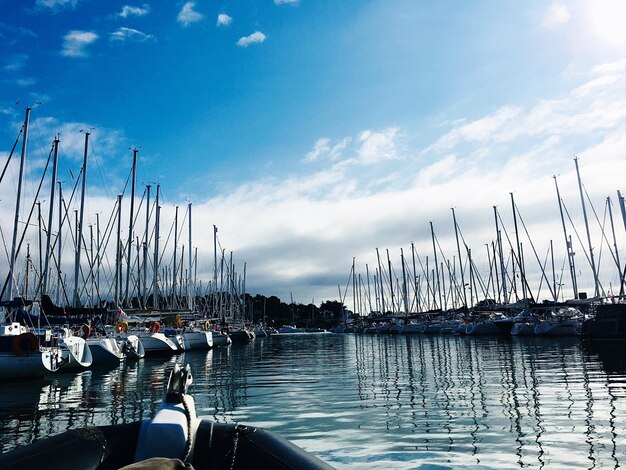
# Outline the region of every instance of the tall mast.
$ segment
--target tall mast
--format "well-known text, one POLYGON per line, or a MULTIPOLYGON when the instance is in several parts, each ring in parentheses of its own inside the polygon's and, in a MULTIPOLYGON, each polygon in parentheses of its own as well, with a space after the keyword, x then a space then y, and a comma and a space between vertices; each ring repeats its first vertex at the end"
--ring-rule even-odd
POLYGON ((612 234, 616 265, 617 265, 618 272, 620 279, 620 297, 623 293, 624 287, 624 276, 621 267, 621 263, 619 257, 619 253, 617 245, 614 223, 612 211, 612 205, 610 197, 607 197, 607 204, 608 208, 612 234))
POLYGON ((520 272, 522 289, 522 293, 523 299, 527 299, 526 282, 524 264, 523 262, 518 230, 516 205, 515 205, 513 193, 510 193, 513 214, 514 228, 516 237, 517 251, 517 256, 520 272))
POLYGON ((179 206, 175 206, 174 232, 174 241, 173 264, 172 285, 171 289, 172 295, 172 300, 171 304, 172 308, 176 308, 176 299, 177 277, 177 257, 176 250, 177 252, 178 232, 178 212, 179 206))
POLYGON ((31 108, 27 106, 24 123, 24 133, 23 135, 19 174, 18 181, 18 186, 16 198, 16 203, 14 225, 11 252, 9 276, 10 282, 10 286, 8 292, 8 296, 7 300, 12 300, 16 291, 14 271, 16 259, 16 252, 17 236, 20 214, 21 195, 25 160, 27 147, 28 127, 31 108))
POLYGON ((129 294, 130 269, 131 259, 131 245, 133 240, 134 210, 135 189, 136 183, 136 163, 138 150, 135 148, 133 152, 132 179, 131 184, 130 213, 129 222, 129 230, 127 242, 126 255, 127 264, 126 265, 126 272, 125 289, 124 300, 127 305, 130 305, 129 294))
MULTIPOLYGON (((437 256, 436 246, 435 241, 435 237, 433 225, 431 220, 430 224, 432 241, 433 246, 434 258, 434 264, 436 273, 436 277, 437 287, 439 299, 439 308, 443 309, 442 292, 441 288, 439 270, 437 256)), ((434 291, 433 293, 433 301, 434 299, 434 291)))
POLYGON ((392 271, 390 258, 389 251, 390 250, 386 249, 388 263, 389 273, 389 279, 391 295, 391 310, 392 314, 393 314, 395 307, 395 303, 393 285, 392 271))
POLYGON ((369 268, 367 262, 365 266, 366 268, 367 288, 369 311, 368 313, 373 311, 372 307, 371 298, 371 292, 370 281, 369 268))
POLYGON ((357 312, 357 300, 356 283, 355 262, 355 257, 353 257, 352 267, 351 271, 352 279, 352 283, 353 305, 353 312, 356 316, 357 312))
POLYGON ((403 286, 402 284, 403 290, 403 298, 405 311, 405 315, 409 315, 409 309, 407 291, 406 273, 405 262, 403 253, 403 249, 401 247, 401 256, 402 268, 403 286))
POLYGON ((41 201, 37 201, 38 217, 38 244, 39 266, 39 278, 37 284, 37 288, 34 295, 35 297, 39 296, 41 299, 41 285, 43 270, 43 255, 42 248, 43 250, 42 235, 42 224, 41 205, 41 201))
POLYGON ((383 278, 382 269, 381 265, 379 251, 377 247, 376 249, 377 256, 378 262, 378 267, 380 286, 380 293, 382 313, 384 316, 385 312, 385 302, 384 297, 383 278))
MULTIPOLYGON (((116 253, 116 258, 115 291, 115 297, 116 307, 120 307, 121 283, 122 282, 121 275, 121 213, 122 195, 117 195, 117 222, 116 253)), ((130 253, 127 255, 130 256, 130 253)))
POLYGON ((561 199, 557 181, 556 176, 553 176, 555 183, 560 214, 566 246, 568 261, 569 268, 572 281, 572 286, 574 295, 574 299, 578 299, 578 291, 577 286, 576 275, 574 267, 574 253, 572 247, 571 239, 568 239, 564 217, 561 199))
POLYGON ((217 229, 216 225, 213 225, 213 229, 214 255, 214 304, 213 316, 217 315, 218 299, 217 276, 217 233, 218 229, 217 229))
POLYGON ((100 233, 100 226, 99 213, 96 213, 96 271, 95 275, 96 279, 95 280, 96 290, 98 293, 98 298, 99 302, 101 301, 100 294, 100 267, 101 259, 100 250, 101 246, 100 233))
POLYGON ((57 281, 56 300, 56 304, 59 306, 60 302, 61 282, 62 278, 61 264, 62 246, 62 224, 63 220, 62 211, 63 207, 62 186, 62 182, 58 180, 59 190, 59 212, 58 217, 59 225, 58 223, 57 244, 57 281))
POLYGON ((415 299, 416 312, 419 312, 419 297, 417 281, 417 275, 415 259, 415 251, 414 244, 412 241, 411 243, 412 259, 413 275, 413 279, 415 299))
POLYGON ((578 162, 578 158, 576 157, 574 158, 578 182, 585 225, 589 248, 591 266, 594 279, 595 291, 595 297, 600 296, 599 281, 596 269, 594 257, 587 216, 586 209, 579 170, 578 162))
POLYGON ((502 283, 503 303, 508 303, 508 293, 506 281, 506 274, 504 262, 501 234, 499 227, 497 210, 496 206, 493 206, 496 227, 496 231, 499 254, 501 269, 502 283))
POLYGON ((90 132, 85 132, 85 139, 84 154, 81 187, 81 197, 79 221, 77 229, 77 236, 75 260, 74 281, 74 288, 73 303, 74 307, 80 307, 79 284, 80 265, 82 246, 82 231, 84 216, 84 207, 86 183, 88 147, 90 132))
POLYGON ((158 310, 160 306, 159 295, 158 277, 159 265, 159 235, 160 213, 159 199, 160 193, 160 185, 157 184, 155 204, 156 213, 155 216, 155 230, 153 274, 153 300, 152 309, 158 310))
POLYGON ((459 260, 459 264, 461 280, 463 300, 464 306, 467 306, 467 300, 465 287, 464 274, 462 259, 460 248, 459 238, 458 231, 458 227, 456 219, 455 212, 454 208, 451 208, 452 212, 455 232, 457 249, 459 260))
POLYGON ((193 304, 195 295, 193 291, 195 287, 192 282, 193 253, 192 246, 192 205, 190 202, 188 205, 188 214, 189 218, 188 225, 188 236, 189 240, 188 257, 189 266, 188 273, 188 283, 187 287, 188 295, 188 307, 192 312, 194 308, 193 304))
POLYGON ((143 275, 142 296, 143 300, 142 302, 145 309, 147 306, 147 275, 148 253, 148 242, 149 238, 148 235, 149 229, 150 207, 150 195, 151 185, 147 183, 146 188, 146 212, 145 227, 143 249, 143 275))
POLYGON ((52 172, 51 185, 48 220, 46 243, 43 274, 42 293, 48 293, 48 275, 51 246, 51 241, 53 218, 55 193, 58 161, 58 146, 60 141, 57 135, 54 141, 54 152, 52 172))

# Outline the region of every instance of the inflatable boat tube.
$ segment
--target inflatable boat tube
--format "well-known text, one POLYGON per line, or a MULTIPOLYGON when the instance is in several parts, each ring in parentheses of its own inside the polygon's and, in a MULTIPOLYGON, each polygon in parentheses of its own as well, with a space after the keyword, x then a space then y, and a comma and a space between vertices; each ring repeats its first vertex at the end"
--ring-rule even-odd
MULTIPOLYGON (((58 435, 36 441, 29 445, 0 455, 0 468, 5 469, 100 469, 105 470, 119 469, 135 463, 136 446, 142 422, 118 425, 91 427, 71 430, 58 435)), ((270 431, 255 427, 218 423, 202 420, 198 428, 192 457, 189 462, 195 470, 240 469, 330 469, 333 468, 316 457, 270 431)))
POLYGON ((182 469, 191 467, 196 470, 239 469, 249 469, 253 468, 279 470, 299 469, 332 469, 329 465, 290 442, 264 429, 246 425, 218 423, 197 419, 193 398, 187 394, 187 388, 193 382, 189 366, 182 370, 177 364, 171 373, 162 405, 153 419, 118 425, 90 427, 66 431, 61 434, 36 441, 29 445, 0 455, 0 469, 100 469, 104 470, 128 467, 134 469, 182 469))

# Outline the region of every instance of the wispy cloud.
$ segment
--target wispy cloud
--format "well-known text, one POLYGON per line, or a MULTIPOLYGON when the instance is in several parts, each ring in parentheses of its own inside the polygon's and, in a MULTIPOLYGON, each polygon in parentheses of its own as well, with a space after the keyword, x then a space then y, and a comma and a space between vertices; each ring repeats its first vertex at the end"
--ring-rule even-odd
POLYGON ((150 7, 148 4, 144 4, 140 7, 136 7, 127 5, 124 6, 118 16, 125 18, 133 16, 137 16, 139 17, 147 15, 150 11, 150 7))
POLYGON ((392 127, 379 132, 375 132, 368 130, 361 132, 358 139, 360 144, 357 154, 360 162, 366 165, 371 165, 381 161, 394 159, 398 156, 397 149, 398 144, 399 128, 392 127))
POLYGON ((217 17, 217 23, 216 21, 217 26, 226 26, 230 25, 232 21, 232 17, 231 17, 227 14, 223 13, 219 13, 217 17))
POLYGON ((32 85, 36 83, 36 79, 28 77, 23 77, 16 80, 16 84, 21 87, 27 87, 32 85))
POLYGON ((250 45, 250 44, 261 43, 266 40, 266 35, 259 31, 257 31, 249 35, 242 37, 237 41, 237 45, 241 47, 246 47, 250 45))
POLYGON ((546 28, 554 28, 568 23, 570 19, 570 14, 567 5, 560 3, 553 3, 548 9, 543 19, 542 26, 546 28))
POLYGON ((177 21, 185 27, 193 23, 199 22, 203 19, 203 15, 200 13, 194 10, 196 3, 191 1, 184 4, 182 8, 177 17, 177 21))
POLYGON ((492 114, 454 128, 437 140, 433 147, 440 149, 450 149, 462 141, 485 141, 504 138, 500 131, 508 129, 511 122, 521 112, 521 108, 507 105, 502 107, 492 114))
POLYGON ((36 0, 35 6, 41 8, 46 8, 56 12, 66 9, 74 9, 80 1, 78 0, 36 0))
POLYGON ((61 53, 63 56, 70 57, 84 57, 88 56, 86 49, 89 45, 93 43, 98 39, 98 35, 94 32, 76 30, 72 30, 65 35, 63 39, 63 45, 61 53))
POLYGON ((277 5, 289 4, 294 5, 299 3, 301 1, 299 0, 274 0, 274 3, 277 5))
POLYGON ((327 158, 331 161, 336 161, 341 157, 343 152, 351 141, 351 138, 348 137, 331 146, 331 139, 327 138, 321 138, 315 143, 314 148, 305 156, 305 161, 310 162, 314 162, 322 158, 327 158))
POLYGON ((17 71, 22 69, 25 65, 29 57, 28 55, 24 54, 15 54, 7 59, 7 61, 3 67, 4 71, 17 71))
POLYGON ((121 27, 114 32, 110 34, 110 41, 118 41, 125 42, 123 41, 146 42, 156 42, 156 37, 150 34, 147 34, 135 29, 123 27, 121 27))

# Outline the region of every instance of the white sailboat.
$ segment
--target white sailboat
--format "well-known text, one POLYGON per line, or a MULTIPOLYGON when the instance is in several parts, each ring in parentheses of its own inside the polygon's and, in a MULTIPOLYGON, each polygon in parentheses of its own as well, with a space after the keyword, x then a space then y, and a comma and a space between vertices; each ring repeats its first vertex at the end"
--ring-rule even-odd
POLYGON ((47 373, 58 371, 61 358, 61 349, 57 347, 47 347, 41 346, 37 336, 31 332, 24 326, 17 322, 13 322, 0 326, 0 378, 40 377, 47 373))
POLYGON ((62 359, 61 364, 61 368, 65 370, 70 369, 83 369, 91 366, 93 362, 93 357, 89 346, 84 338, 80 336, 74 335, 72 331, 68 328, 62 328, 59 333, 59 344, 61 348, 61 353, 62 359))

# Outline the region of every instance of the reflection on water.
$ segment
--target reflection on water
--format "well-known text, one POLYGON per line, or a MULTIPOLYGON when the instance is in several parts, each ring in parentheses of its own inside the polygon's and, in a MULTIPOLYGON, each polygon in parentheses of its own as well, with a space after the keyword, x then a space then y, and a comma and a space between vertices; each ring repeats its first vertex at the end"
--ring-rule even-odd
POLYGON ((194 381, 192 388, 199 416, 223 422, 246 422, 270 428, 339 468, 418 468, 422 466, 504 468, 615 468, 626 463, 626 348, 615 346, 583 346, 578 340, 538 338, 503 339, 444 336, 415 336, 297 335, 259 338, 250 343, 200 352, 193 351, 166 359, 146 359, 110 370, 90 370, 77 374, 58 374, 39 381, 0 383, 0 449, 5 451, 45 436, 80 426, 123 423, 151 417, 158 407, 164 391, 166 378, 174 364, 191 364, 194 381))

